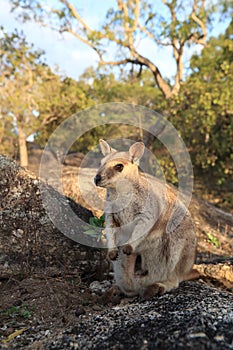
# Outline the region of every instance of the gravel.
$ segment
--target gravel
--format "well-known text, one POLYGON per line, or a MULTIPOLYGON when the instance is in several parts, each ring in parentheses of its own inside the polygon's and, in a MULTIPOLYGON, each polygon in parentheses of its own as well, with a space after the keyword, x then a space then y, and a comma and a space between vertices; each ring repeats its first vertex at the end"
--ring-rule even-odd
POLYGON ((233 295, 204 285, 202 283, 188 282, 184 282, 179 289, 160 297, 156 297, 148 301, 143 301, 137 298, 132 304, 121 305, 113 307, 96 315, 81 315, 78 323, 64 331, 60 337, 46 346, 46 350, 71 349, 167 349, 187 349, 198 350, 207 349, 220 350, 233 349, 233 295))

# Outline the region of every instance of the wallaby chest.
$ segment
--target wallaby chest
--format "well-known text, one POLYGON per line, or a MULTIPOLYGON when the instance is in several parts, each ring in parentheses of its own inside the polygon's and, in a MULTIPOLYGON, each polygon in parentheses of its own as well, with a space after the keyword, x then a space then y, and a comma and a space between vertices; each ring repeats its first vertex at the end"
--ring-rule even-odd
POLYGON ((144 205, 144 201, 142 199, 142 194, 140 198, 138 191, 121 194, 115 199, 110 192, 107 197, 107 205, 108 215, 110 215, 112 223, 114 227, 120 227, 127 224, 131 223, 136 217, 140 216, 143 210, 144 205))

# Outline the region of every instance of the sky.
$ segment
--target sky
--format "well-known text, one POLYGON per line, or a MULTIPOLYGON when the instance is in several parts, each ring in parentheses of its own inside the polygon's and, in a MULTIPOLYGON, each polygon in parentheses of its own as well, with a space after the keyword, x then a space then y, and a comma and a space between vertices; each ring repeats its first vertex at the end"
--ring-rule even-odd
MULTIPOLYGON (((35 44, 36 48, 44 49, 45 53, 46 61, 52 68, 58 65, 62 74, 77 79, 83 73, 85 69, 91 66, 97 67, 98 63, 98 56, 93 50, 68 33, 63 34, 63 36, 47 27, 42 27, 38 24, 34 22, 21 23, 15 19, 16 15, 10 12, 10 0, 0 0, 0 23, 8 32, 12 32, 16 27, 24 32, 28 41, 35 44)), ((107 9, 117 2, 113 0, 79 0, 77 3, 82 12, 82 16, 92 27, 96 28, 103 20, 107 9)), ((139 42, 140 52, 157 64, 162 74, 167 77, 171 77, 175 71, 174 61, 170 58, 171 54, 167 47, 163 50, 157 49, 156 52, 148 40, 143 40, 139 42)), ((223 22, 214 27, 214 34, 216 35, 225 30, 228 24, 223 22)), ((184 58, 184 61, 188 60, 194 51, 190 50, 184 58)), ((196 50, 201 51, 201 47, 197 47, 196 50)))

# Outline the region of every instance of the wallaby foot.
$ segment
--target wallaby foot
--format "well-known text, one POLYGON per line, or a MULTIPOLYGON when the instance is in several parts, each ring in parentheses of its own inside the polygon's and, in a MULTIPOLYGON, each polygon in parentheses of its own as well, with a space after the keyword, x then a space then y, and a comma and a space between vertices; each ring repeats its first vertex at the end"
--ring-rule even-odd
POLYGON ((131 255, 133 252, 133 248, 130 244, 126 244, 126 245, 122 247, 122 252, 127 255, 131 255))
POLYGON ((118 249, 113 249, 109 250, 107 255, 108 259, 113 261, 117 259, 118 255, 118 249))
POLYGON ((164 285, 163 287, 163 285, 158 283, 155 283, 147 287, 143 295, 143 296, 144 299, 148 299, 156 295, 160 295, 164 294, 166 290, 164 285))

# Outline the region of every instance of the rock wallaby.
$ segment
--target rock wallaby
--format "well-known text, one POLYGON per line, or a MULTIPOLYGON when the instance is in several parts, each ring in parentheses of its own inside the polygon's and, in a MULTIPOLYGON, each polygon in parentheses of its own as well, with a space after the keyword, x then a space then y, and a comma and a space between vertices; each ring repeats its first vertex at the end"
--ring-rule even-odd
POLYGON ((105 217, 106 221, 106 233, 108 249, 108 256, 113 264, 115 282, 122 292, 129 296, 140 295, 146 298, 163 293, 177 287, 181 281, 198 278, 198 272, 192 269, 194 262, 196 250, 196 243, 195 226, 188 211, 182 202, 178 200, 174 189, 158 179, 140 172, 138 168, 140 158, 143 156, 145 145, 141 142, 136 142, 130 147, 128 152, 119 152, 114 149, 104 140, 100 140, 100 147, 104 157, 94 180, 96 185, 107 189, 105 217))

